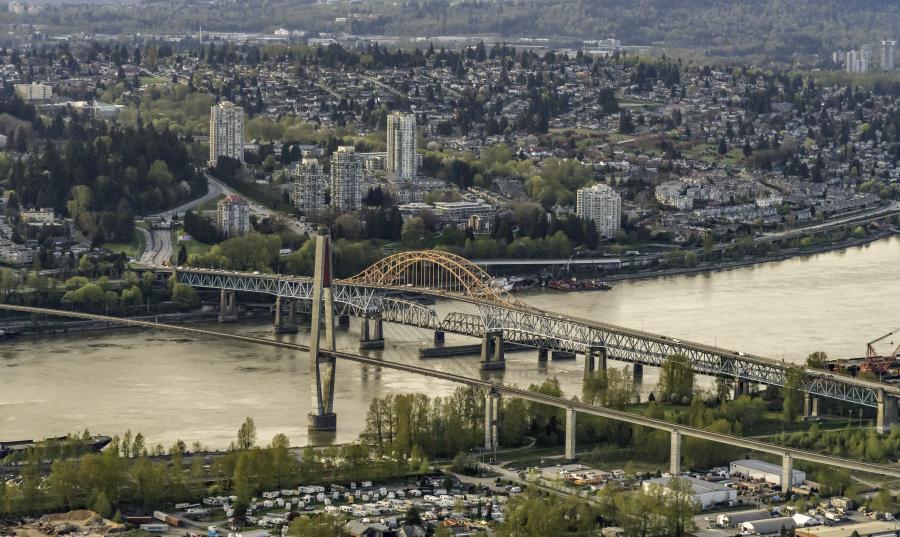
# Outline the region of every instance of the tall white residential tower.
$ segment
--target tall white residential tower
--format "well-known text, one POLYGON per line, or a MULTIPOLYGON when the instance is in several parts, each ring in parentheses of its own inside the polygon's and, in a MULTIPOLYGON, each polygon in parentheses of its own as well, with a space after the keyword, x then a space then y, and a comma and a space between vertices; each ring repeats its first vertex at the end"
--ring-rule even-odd
POLYGON ((576 198, 576 214, 583 219, 593 221, 600 236, 610 238, 621 228, 621 196, 607 184, 597 184, 589 188, 582 188, 577 191, 576 198))
POLYGON ((361 190, 364 179, 363 172, 363 161, 352 146, 341 146, 332 154, 331 167, 331 185, 330 194, 332 207, 338 211, 351 211, 357 209, 361 206, 361 190))
POLYGON ((243 109, 226 100, 211 108, 209 142, 210 150, 209 165, 213 168, 218 162, 218 157, 225 156, 244 162, 244 126, 243 109))
POLYGON ((393 112, 387 116, 387 172, 396 175, 397 178, 410 181, 415 179, 416 173, 416 117, 413 113, 393 112))

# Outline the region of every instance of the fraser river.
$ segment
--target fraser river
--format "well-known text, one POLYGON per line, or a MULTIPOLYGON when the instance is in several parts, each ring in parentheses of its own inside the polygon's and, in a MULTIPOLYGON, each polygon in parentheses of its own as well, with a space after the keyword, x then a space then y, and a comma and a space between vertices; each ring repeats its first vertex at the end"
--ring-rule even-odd
MULTIPOLYGON (((210 448, 226 448, 246 415, 254 417, 263 444, 279 431, 287 434, 294 445, 332 441, 354 441, 365 426, 365 414, 372 398, 394 393, 419 392, 435 395, 449 394, 455 385, 384 369, 339 362, 336 386, 337 436, 309 439, 305 422, 311 399, 308 357, 283 350, 212 340, 199 340, 168 333, 127 331, 43 339, 27 339, 0 343, 0 440, 39 438, 90 429, 93 434, 122 434, 127 429, 145 434, 149 445, 199 441, 210 448)), ((900 238, 891 238, 858 248, 719 272, 616 283, 613 290, 565 294, 552 291, 533 291, 520 297, 541 308, 794 362, 802 362, 807 354, 818 349, 839 357, 864 355, 866 342, 900 327, 900 238)), ((581 362, 551 362, 541 369, 534 351, 507 354, 507 371, 490 374, 510 384, 525 386, 556 375, 567 395, 580 394, 581 362)), ((387 349, 371 353, 392 361, 419 362, 416 348, 431 341, 431 332, 386 324, 387 349)), ((477 356, 429 360, 434 368, 479 377, 477 356)), ((273 338, 270 324, 222 325, 220 329, 273 338)), ((358 325, 354 322, 349 331, 339 331, 338 345, 342 350, 357 351, 358 325)), ((647 367, 640 390, 645 394, 655 388, 657 372, 647 367)), ((305 343, 308 332, 278 337, 305 343)), ((475 341, 448 336, 448 344, 475 341)), ((443 316, 450 306, 438 303, 439 316, 443 316)))

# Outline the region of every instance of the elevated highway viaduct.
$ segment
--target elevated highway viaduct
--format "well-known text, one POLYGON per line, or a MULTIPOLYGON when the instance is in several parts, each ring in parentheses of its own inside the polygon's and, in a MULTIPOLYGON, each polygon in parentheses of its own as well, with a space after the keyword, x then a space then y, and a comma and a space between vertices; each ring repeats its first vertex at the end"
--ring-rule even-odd
MULTIPOLYGON (((342 316, 355 315, 363 318, 361 342, 370 342, 370 322, 375 323, 375 347, 382 333, 381 322, 386 321, 433 330, 438 341, 445 332, 482 338, 482 368, 503 369, 503 342, 517 342, 538 349, 540 359, 546 359, 549 352, 584 355, 585 375, 606 367, 608 358, 633 364, 636 376, 646 366, 660 367, 671 356, 684 357, 696 373, 730 379, 734 382, 736 395, 747 392, 751 384, 797 389, 805 395, 807 415, 817 412, 819 398, 827 398, 876 409, 876 429, 885 433, 897 420, 897 401, 900 396, 900 388, 875 381, 790 364, 760 356, 572 316, 543 311, 502 295, 490 287, 491 278, 480 268, 461 258, 441 252, 429 252, 406 265, 388 257, 355 277, 335 281, 332 289, 336 312, 342 316), (440 320, 433 308, 394 297, 401 292, 412 292, 469 304, 477 313, 453 311, 440 320)), ((235 293, 240 292, 261 293, 275 296, 277 304, 286 299, 308 304, 312 300, 313 282, 311 278, 196 268, 178 267, 173 272, 178 282, 198 288, 217 289, 221 294, 222 319, 235 318, 235 293)), ((407 252, 399 255, 412 256, 418 252, 407 252)), ((276 327, 281 322, 276 315, 276 327)))
MULTIPOLYGON (((683 437, 691 437, 776 456, 782 459, 782 487, 785 491, 790 487, 793 463, 798 460, 882 476, 900 478, 900 467, 820 454, 738 436, 707 431, 623 411, 590 405, 561 397, 546 395, 499 383, 399 362, 324 349, 320 349, 319 353, 332 359, 391 369, 479 388, 485 393, 485 449, 497 449, 500 397, 517 398, 566 410, 565 454, 567 458, 575 459, 575 426, 577 413, 601 417, 668 432, 671 436, 670 473, 677 474, 682 471, 681 446, 683 437)), ((219 332, 195 327, 173 325, 87 313, 17 305, 0 304, 0 309, 36 315, 42 315, 100 321, 146 329, 180 332, 200 337, 222 338, 242 343, 282 348, 304 353, 310 350, 308 346, 257 337, 219 332)))

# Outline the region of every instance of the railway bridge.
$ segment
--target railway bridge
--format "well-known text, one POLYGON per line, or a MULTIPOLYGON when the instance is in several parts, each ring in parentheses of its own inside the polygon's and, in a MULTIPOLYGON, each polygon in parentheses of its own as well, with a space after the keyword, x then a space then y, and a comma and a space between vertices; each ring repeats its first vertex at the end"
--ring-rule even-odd
MULTIPOLYGON (((876 428, 885 433, 897 420, 898 387, 877 382, 788 364, 765 357, 537 309, 508 296, 495 287, 493 279, 481 268, 461 257, 446 252, 428 251, 403 252, 389 256, 353 277, 335 280, 331 274, 330 238, 322 234, 318 244, 314 278, 185 267, 170 269, 179 283, 198 288, 216 289, 220 292, 220 321, 235 320, 237 292, 261 293, 275 297, 275 331, 297 330, 292 315, 299 308, 312 314, 314 331, 317 319, 327 327, 337 314, 338 323, 349 323, 349 316, 361 317, 360 347, 378 348, 384 345, 382 325, 386 321, 435 331, 435 342, 442 342, 445 332, 481 338, 481 365, 484 370, 504 369, 503 342, 513 342, 537 348, 539 361, 549 356, 568 358, 583 354, 585 375, 606 367, 609 358, 632 364, 636 376, 642 374, 643 366, 661 366, 669 356, 684 356, 696 373, 733 380, 736 395, 747 392, 752 384, 781 387, 795 386, 806 395, 805 414, 815 415, 821 397, 877 409, 876 428), (434 308, 400 297, 407 292, 468 304, 467 311, 452 311, 440 319, 434 308)), ((329 396, 326 382, 323 396, 329 396)))
MULTIPOLYGON (((261 345, 309 353, 317 358, 310 361, 314 368, 318 368, 323 362, 331 365, 331 371, 338 360, 400 371, 479 388, 484 394, 484 414, 485 450, 495 450, 498 446, 501 397, 522 399, 533 403, 551 406, 565 411, 565 458, 576 459, 575 431, 577 414, 596 416, 668 432, 670 436, 669 471, 676 475, 682 472, 682 442, 684 437, 691 437, 779 457, 782 461, 782 490, 789 491, 794 461, 799 460, 881 476, 900 478, 900 466, 873 463, 796 449, 759 440, 709 431, 628 412, 596 406, 569 399, 539 393, 487 380, 475 378, 425 367, 328 349, 327 337, 324 347, 317 341, 306 346, 279 340, 231 333, 225 333, 189 326, 164 324, 143 320, 113 317, 96 314, 8 304, 0 304, 0 309, 35 315, 55 316, 98 321, 147 329, 173 331, 201 337, 221 338, 243 344, 261 345)), ((321 408, 314 403, 316 419, 311 419, 309 424, 336 427, 334 415, 324 420, 318 418, 321 408)), ((323 285, 319 293, 324 305, 329 301, 327 287, 323 285)))

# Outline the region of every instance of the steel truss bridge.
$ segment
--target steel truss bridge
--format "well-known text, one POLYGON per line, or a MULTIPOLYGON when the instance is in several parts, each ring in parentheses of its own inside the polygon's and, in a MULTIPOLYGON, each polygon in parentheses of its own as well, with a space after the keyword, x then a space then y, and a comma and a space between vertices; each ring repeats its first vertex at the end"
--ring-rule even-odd
MULTIPOLYGON (((494 287, 492 278, 481 268, 458 256, 442 252, 403 252, 390 256, 351 278, 335 281, 333 288, 336 313, 357 316, 380 316, 383 320, 421 328, 482 338, 487 331, 502 331, 503 339, 543 349, 583 353, 589 349, 604 346, 612 359, 643 365, 661 366, 668 356, 681 355, 687 357, 696 373, 727 378, 735 381, 785 387, 794 371, 799 377, 799 389, 812 397, 823 397, 879 409, 885 420, 894 421, 895 404, 885 409, 885 401, 900 398, 900 389, 876 382, 810 369, 793 367, 771 359, 580 318, 543 311, 510 299, 494 287), (433 309, 414 302, 389 296, 399 291, 410 292, 474 304, 478 313, 451 312, 441 321, 433 309)), ((310 301, 313 287, 312 278, 197 268, 178 267, 174 269, 177 282, 194 287, 268 294, 283 298, 310 301)))
MULTIPOLYGON (((501 395, 567 410, 567 420, 572 419, 571 437, 568 433, 566 451, 574 453, 574 444, 568 445, 569 440, 574 442, 574 414, 581 413, 606 418, 669 432, 672 436, 673 453, 680 456, 680 437, 685 436, 730 445, 783 458, 783 471, 789 476, 793 461, 799 460, 883 476, 900 478, 900 467, 866 462, 821 454, 778 445, 753 439, 709 431, 623 411, 595 406, 573 400, 543 394, 484 380, 418 366, 343 352, 321 349, 319 353, 333 359, 401 371, 480 388, 484 391, 488 398, 501 395)), ((5 304, 0 304, 0 310, 5 310, 31 314, 64 317, 98 321, 139 328, 172 331, 190 334, 202 337, 214 337, 252 344, 256 344, 308 353, 310 347, 278 340, 212 331, 199 328, 62 310, 5 304)), ((680 473, 680 461, 673 459, 671 469, 673 473, 680 473)))

